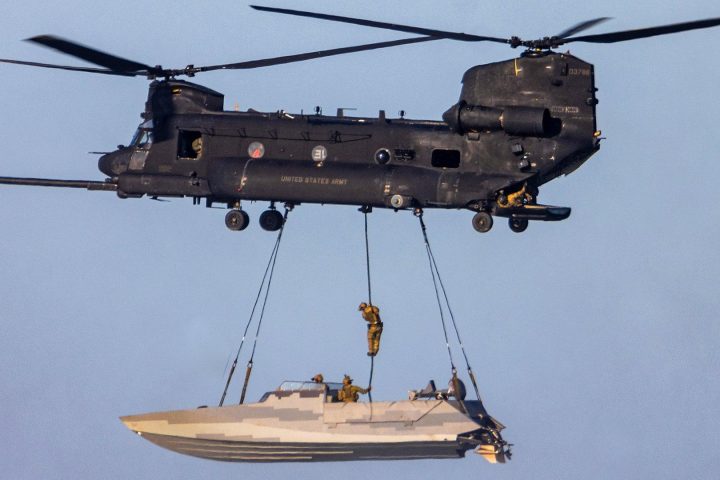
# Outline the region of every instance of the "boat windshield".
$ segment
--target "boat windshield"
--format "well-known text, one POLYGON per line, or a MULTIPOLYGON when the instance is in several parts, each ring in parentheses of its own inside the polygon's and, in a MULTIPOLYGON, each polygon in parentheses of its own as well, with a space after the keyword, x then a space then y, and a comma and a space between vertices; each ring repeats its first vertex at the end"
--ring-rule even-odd
POLYGON ((333 382, 320 383, 300 381, 285 381, 278 387, 277 391, 320 391, 325 390, 325 386, 331 390, 336 390, 342 388, 342 384, 333 382))

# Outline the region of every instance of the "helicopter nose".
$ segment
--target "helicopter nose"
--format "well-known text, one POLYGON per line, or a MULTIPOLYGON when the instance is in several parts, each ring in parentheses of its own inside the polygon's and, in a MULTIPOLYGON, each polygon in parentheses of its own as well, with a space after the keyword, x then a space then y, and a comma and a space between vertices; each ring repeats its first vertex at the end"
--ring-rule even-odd
POLYGON ((120 150, 106 154, 100 157, 98 161, 98 167, 100 171, 110 177, 117 176, 127 171, 130 158, 130 152, 124 148, 120 150))

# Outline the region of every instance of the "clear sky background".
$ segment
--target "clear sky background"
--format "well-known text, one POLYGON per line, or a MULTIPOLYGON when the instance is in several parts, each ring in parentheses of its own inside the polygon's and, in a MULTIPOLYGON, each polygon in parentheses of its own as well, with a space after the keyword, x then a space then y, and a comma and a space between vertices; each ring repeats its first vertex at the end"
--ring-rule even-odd
MULTIPOLYGON (((427 211, 429 234, 488 410, 508 427, 504 437, 515 445, 512 462, 493 466, 470 452, 464 460, 266 465, 216 463, 167 452, 133 435, 116 418, 121 415, 218 403, 228 360, 237 347, 275 237, 256 224, 267 204, 246 204, 253 223, 244 233, 227 231, 223 211, 194 206, 189 199, 160 202, 118 199, 113 193, 2 186, 0 190, 0 477, 18 479, 91 478, 310 478, 477 477, 502 479, 715 478, 720 470, 719 223, 718 93, 720 28, 610 45, 571 44, 572 53, 595 65, 603 146, 580 170, 541 188, 540 202, 574 207, 570 219, 557 223, 532 223, 524 235, 511 232, 501 218, 487 235, 474 232, 466 211, 427 211)), ((233 62, 401 38, 404 34, 252 11, 243 1, 120 2, 3 0, 0 57, 76 65, 82 62, 20 40, 49 32, 146 64, 172 67, 233 62)), ((355 308, 366 298, 362 215, 351 207, 303 205, 290 214, 248 395, 252 401, 285 379, 306 379, 321 371, 331 380, 348 373, 365 385, 369 371, 364 324, 355 308)), ((195 80, 226 95, 225 109, 310 111, 318 104, 329 114, 339 107, 355 107, 359 116, 406 110, 408 118, 436 119, 458 99, 463 71, 475 65, 507 59, 521 53, 503 46, 446 40, 250 71, 208 73, 195 80)), ((131 139, 146 97, 147 81, 6 65, 0 66, 1 175, 101 180, 92 151, 107 151, 131 139)), ((419 227, 411 213, 376 210, 370 217, 374 296, 387 324, 373 382, 375 400, 400 399, 432 378, 444 385, 449 368, 419 227)), ((462 1, 346 2, 274 0, 268 4, 493 36, 535 38, 556 33, 580 21, 601 16, 615 17, 589 34, 720 16, 717 2, 697 0, 659 6, 658 2, 462 1)), ((230 399, 238 400, 240 384, 233 384, 230 399)))

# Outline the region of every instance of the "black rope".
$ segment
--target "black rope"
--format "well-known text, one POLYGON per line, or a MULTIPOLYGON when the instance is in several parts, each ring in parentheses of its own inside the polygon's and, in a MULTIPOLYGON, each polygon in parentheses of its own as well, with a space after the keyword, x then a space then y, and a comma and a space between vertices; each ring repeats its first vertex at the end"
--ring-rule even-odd
MULTIPOLYGON (((367 280, 368 292, 368 305, 372 308, 372 298, 371 279, 370 262, 369 245, 368 222, 368 213, 372 211, 371 207, 365 206, 359 210, 364 213, 364 233, 365 239, 366 261, 367 280)), ((372 394, 370 390, 372 386, 372 382, 374 370, 374 356, 370 356, 371 365, 368 386, 369 391, 368 396, 369 402, 372 403, 372 394)))
MULTIPOLYGON (((265 285, 268 274, 272 277, 274 265, 285 224, 289 211, 293 208, 286 206, 282 225, 280 229, 273 248, 267 265, 262 278, 260 286, 249 317, 244 330, 242 338, 228 376, 219 405, 222 406, 226 397, 228 389, 237 366, 238 361, 251 324, 254 318, 257 307, 265 285)), ((252 357, 251 357, 246 374, 245 386, 243 390, 243 398, 252 365, 252 357)), ((267 290, 265 297, 260 318, 260 324, 264 311, 265 303, 267 300, 267 290)), ((253 346, 253 355, 254 355, 257 338, 259 331, 259 324, 256 332, 255 343, 253 346)), ((268 280, 267 286, 269 290, 270 281, 268 280)))
POLYGON ((370 359, 371 361, 370 374, 368 386, 368 398, 370 403, 372 403, 372 394, 371 389, 373 376, 374 368, 374 356, 371 356, 370 359))
POLYGON ((368 304, 372 307, 372 292, 371 285, 370 262, 369 246, 368 223, 368 214, 371 210, 370 207, 362 207, 361 210, 364 215, 364 232, 365 236, 366 258, 367 283, 368 289, 368 304))

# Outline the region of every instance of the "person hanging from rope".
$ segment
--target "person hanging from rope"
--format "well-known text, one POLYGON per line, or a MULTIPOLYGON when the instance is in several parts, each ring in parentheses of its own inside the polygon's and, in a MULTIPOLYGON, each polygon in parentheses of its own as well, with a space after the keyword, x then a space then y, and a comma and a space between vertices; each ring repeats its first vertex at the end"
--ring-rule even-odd
POLYGON ((348 375, 346 374, 343 379, 343 386, 338 392, 338 400, 347 403, 352 403, 357 402, 359 398, 359 394, 366 394, 371 391, 372 387, 370 386, 366 389, 353 385, 352 384, 353 379, 348 375))
POLYGON ((364 320, 368 322, 367 341, 368 339, 368 350, 367 355, 372 357, 376 356, 379 350, 381 336, 383 329, 383 324, 380 318, 379 311, 379 307, 363 302, 359 305, 358 309, 361 313, 364 320))

